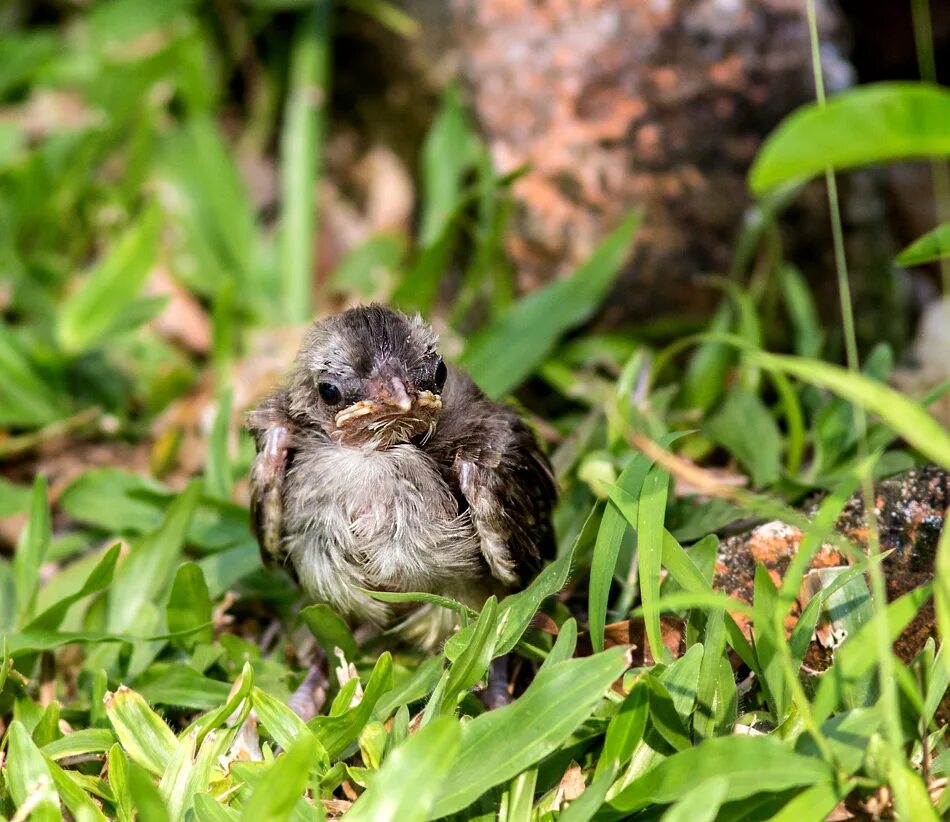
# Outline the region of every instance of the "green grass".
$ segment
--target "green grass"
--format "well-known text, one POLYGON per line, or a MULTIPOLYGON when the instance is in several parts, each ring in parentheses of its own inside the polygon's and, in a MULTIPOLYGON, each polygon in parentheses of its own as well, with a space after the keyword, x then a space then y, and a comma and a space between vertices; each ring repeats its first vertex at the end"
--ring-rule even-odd
MULTIPOLYGON (((785 260, 759 255, 802 179, 858 164, 946 154, 947 92, 917 84, 862 89, 791 115, 763 148, 749 178, 761 223, 739 236, 720 308, 703 333, 595 332, 586 329, 636 242, 640 214, 630 213, 572 275, 518 300, 503 246, 514 176, 498 177, 455 89, 447 90, 420 154, 418 232, 376 234, 346 255, 316 295, 311 290, 315 221, 307 192, 320 175, 328 112, 313 93, 329 84, 330 6, 275 2, 256 4, 225 35, 197 4, 119 0, 74 13, 67 24, 0 32, 0 100, 12 107, 49 90, 76 95, 87 115, 29 136, 16 116, 0 122, 0 266, 7 285, 0 341, 0 514, 22 524, 15 550, 0 557, 0 819, 172 819, 389 819, 822 819, 846 797, 857 804, 887 788, 902 819, 936 819, 950 809, 950 795, 932 804, 928 784, 947 775, 950 753, 934 717, 950 678, 943 640, 950 628, 950 529, 944 529, 933 582, 885 604, 877 559, 860 554, 805 606, 790 637, 785 630, 810 558, 825 540, 855 550, 832 530, 837 514, 862 483, 928 461, 950 469, 950 435, 918 402, 887 386, 894 356, 884 345, 866 352, 861 372, 826 360, 826 339, 806 282, 785 260), (559 553, 527 589, 473 612, 450 600, 463 625, 438 655, 424 655, 388 636, 359 640, 329 607, 304 603, 282 570, 262 570, 241 499, 253 448, 240 426, 232 368, 256 355, 256 333, 307 317, 313 296, 322 307, 343 299, 382 299, 438 318, 444 345, 494 397, 516 396, 548 440, 562 492, 555 519, 559 553), (760 567, 751 604, 712 589, 718 531, 745 518, 783 518, 805 529, 802 548, 779 585, 760 567), (211 335, 205 350, 188 350, 150 322, 165 306, 143 289, 157 266, 169 270, 207 318, 211 335), (338 647, 358 676, 332 684, 324 714, 304 724, 286 705, 305 674, 315 644, 336 664, 338 647), (237 169, 238 150, 279 157, 282 205, 277 221, 257 211, 237 169), (114 451, 114 465, 79 470, 67 483, 47 488, 42 460, 91 439, 114 451), (518 698, 487 714, 474 696, 492 659, 510 652, 521 661, 518 698), (202 437, 203 468, 182 478, 193 444, 167 414, 203 392, 214 395, 202 437), (824 675, 802 667, 813 628, 833 610, 849 633, 824 675), (606 624, 641 616, 655 662, 636 667, 604 638, 606 624), (911 661, 886 649, 933 595, 939 632, 911 661), (717 485, 705 467, 726 468, 746 486, 718 485, 712 498, 678 494, 672 477, 717 485), (251 38, 259 101, 232 96, 251 38), (660 642, 669 615, 684 619, 684 647, 675 655, 660 642), (121 456, 142 443, 151 467, 131 468, 121 456), (797 509, 816 492, 824 498, 811 524, 797 509), (855 123, 886 123, 854 149, 855 123), (539 607, 550 616, 549 631, 532 626, 539 607), (738 626, 739 615, 754 620, 751 640, 738 626)), ((405 36, 414 23, 385 2, 349 0, 331 15, 365 14, 405 36)), ((905 253, 905 259, 937 259, 947 246, 945 226, 905 253)))

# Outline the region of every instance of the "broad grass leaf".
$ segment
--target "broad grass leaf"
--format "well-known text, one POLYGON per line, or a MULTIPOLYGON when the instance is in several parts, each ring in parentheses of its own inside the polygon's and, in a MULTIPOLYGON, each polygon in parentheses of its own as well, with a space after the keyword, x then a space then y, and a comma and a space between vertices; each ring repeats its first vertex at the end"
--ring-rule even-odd
POLYGON ((51 538, 51 523, 46 482, 44 476, 38 476, 34 482, 30 504, 30 515, 26 526, 20 534, 12 564, 16 609, 16 622, 21 625, 29 621, 33 615, 39 583, 39 571, 49 549, 51 538))
POLYGON ((843 787, 839 789, 833 784, 821 783, 808 788, 797 795, 786 804, 775 814, 770 817, 770 822, 823 822, 853 788, 853 784, 845 782, 843 787))
POLYGON ((572 616, 564 622, 560 627, 554 644, 542 663, 542 667, 549 667, 572 658, 575 654, 577 642, 577 622, 572 616))
POLYGON ((159 784, 159 791, 166 805, 171 820, 183 820, 193 804, 194 794, 207 792, 216 756, 216 742, 213 732, 206 735, 199 749, 196 753, 196 734, 192 732, 184 735, 179 741, 177 750, 163 775, 159 784))
POLYGON ((240 818, 240 813, 218 802, 209 794, 199 794, 194 797, 193 811, 197 822, 234 822, 240 818))
POLYGON ((485 603, 465 648, 452 663, 447 672, 447 678, 440 705, 435 707, 443 713, 454 711, 460 695, 483 678, 493 657, 495 648, 499 638, 499 622, 496 618, 498 607, 496 598, 492 595, 485 603))
POLYGON ((894 790, 895 800, 900 817, 917 822, 938 822, 941 818, 935 808, 929 792, 919 774, 902 761, 895 761, 891 767, 889 777, 894 790))
POLYGON ((242 810, 241 819, 247 822, 259 822, 264 819, 273 822, 292 819, 295 806, 309 783, 309 774, 318 756, 319 746, 311 734, 301 734, 284 754, 278 757, 256 784, 242 810))
POLYGON ((821 174, 828 168, 839 170, 870 164, 917 158, 942 157, 950 154, 950 92, 938 86, 911 82, 888 82, 871 84, 843 92, 831 98, 823 106, 816 103, 803 106, 784 119, 766 139, 749 173, 749 186, 757 197, 783 184, 801 182, 821 174))
POLYGON ((183 733, 188 733, 193 731, 197 733, 197 744, 200 745, 204 736, 210 731, 223 725, 233 719, 235 723, 242 722, 251 708, 250 696, 253 685, 253 669, 249 661, 245 661, 241 673, 231 686, 227 700, 217 708, 200 716, 189 725, 183 733))
POLYGON ((917 239, 901 252, 896 259, 897 263, 904 266, 920 266, 950 256, 950 223, 944 223, 917 239))
POLYGON ((702 425, 702 431, 710 439, 725 448, 747 469, 755 486, 760 488, 771 485, 779 479, 781 466, 782 436, 770 411, 756 394, 740 388, 736 388, 729 392, 717 412, 702 425))
MULTIPOLYGON (((524 590, 508 596, 499 603, 497 621, 502 627, 492 655, 497 657, 507 653, 515 647, 536 614, 542 603, 548 598, 558 593, 565 585, 571 568, 573 553, 573 547, 552 563, 548 564, 524 590)), ((451 660, 455 660, 467 645, 475 628, 475 624, 469 624, 447 641, 444 649, 446 657, 451 660)))
POLYGON ((689 648, 683 656, 673 662, 664 670, 655 675, 649 675, 656 680, 650 683, 651 691, 651 720, 661 716, 666 727, 660 732, 673 747, 688 746, 688 736, 684 729, 688 727, 695 703, 698 678, 703 655, 703 646, 697 643, 689 648), (670 705, 676 716, 669 716, 665 697, 669 697, 670 705), (654 687, 658 683, 662 688, 654 687))
POLYGON ((760 792, 777 792, 803 785, 833 781, 833 772, 822 760, 796 754, 776 738, 764 736, 733 736, 710 739, 668 758, 634 781, 610 801, 609 806, 618 812, 631 813, 651 805, 675 802, 699 785, 711 779, 724 780, 728 786, 722 801, 743 799, 760 792))
POLYGON ((461 743, 461 728, 455 719, 443 716, 435 718, 391 753, 380 769, 371 779, 365 791, 346 814, 347 822, 423 822, 430 817, 430 812, 455 762, 461 743))
POLYGON ((107 822, 107 819, 98 806, 81 786, 75 771, 66 771, 49 758, 45 758, 46 765, 53 780, 54 786, 60 797, 63 805, 68 809, 73 819, 85 822, 92 820, 99 822, 107 822))
MULTIPOLYGON (((197 710, 209 710, 215 708, 228 698, 230 688, 227 683, 207 677, 184 663, 152 665, 133 681, 137 690, 149 703, 191 708, 197 710)), ((204 630, 206 626, 199 626, 200 630, 204 630)), ((188 639, 187 634, 181 639, 188 639)))
POLYGON ((232 406, 232 389, 225 389, 219 397, 217 410, 209 437, 204 476, 205 491, 210 498, 230 499, 233 481, 229 448, 229 428, 232 406))
MULTIPOLYGON (((272 739, 280 746, 286 750, 292 746, 301 734, 312 734, 304 721, 285 704, 258 687, 254 687, 251 692, 251 699, 253 707, 263 728, 272 739)), ((317 749, 322 759, 327 758, 318 744, 317 749)))
MULTIPOLYGON (((880 728, 883 718, 878 708, 858 708, 837 715, 826 720, 821 727, 821 733, 834 756, 836 765, 846 775, 854 774, 861 766, 869 749, 870 739, 880 728)), ((797 752, 809 756, 820 757, 821 753, 810 734, 806 733, 798 738, 795 747, 797 752)))
POLYGON ((124 686, 120 686, 114 693, 107 693, 105 700, 106 714, 124 750, 132 760, 157 776, 162 776, 178 749, 178 741, 172 731, 162 718, 152 710, 141 695, 124 686))
POLYGON ((724 779, 714 777, 698 785, 688 792, 665 812, 661 818, 661 822, 714 822, 729 789, 729 783, 724 779))
POLYGON ((541 671, 523 695, 510 705, 478 716, 463 727, 461 751, 433 810, 433 816, 442 816, 462 810, 491 788, 505 782, 558 748, 603 698, 605 690, 622 674, 627 664, 623 649, 614 648, 591 657, 568 660, 541 671))
POLYGON ((136 543, 129 554, 118 567, 109 597, 107 628, 112 631, 123 631, 134 622, 141 607, 146 603, 153 603, 161 597, 170 583, 182 549, 186 532, 197 507, 201 492, 200 483, 192 482, 186 490, 179 495, 169 508, 162 524, 157 531, 136 543))
POLYGON ((348 660, 356 659, 359 654, 359 648, 346 622, 326 604, 320 603, 308 606, 300 611, 300 618, 321 645, 328 658, 332 658, 335 648, 340 648, 348 660))
POLYGON ((839 706, 853 688, 877 663, 876 646, 879 619, 884 621, 891 641, 895 641, 900 634, 931 596, 932 586, 928 584, 917 588, 888 604, 886 610, 876 615, 856 634, 848 638, 836 652, 834 664, 823 675, 817 692, 812 702, 812 711, 816 719, 824 720, 839 706))
MULTIPOLYGON (((697 408, 705 411, 711 407, 722 394, 727 381, 725 376, 736 361, 736 354, 729 346, 713 341, 706 341, 697 346, 691 356, 682 379, 679 400, 679 404, 686 408, 697 408)), ((731 305, 724 299, 709 322, 708 330, 713 333, 726 333, 731 329, 733 321, 733 310, 731 305)))
POLYGON ((202 559, 197 563, 201 569, 207 584, 210 596, 214 599, 220 596, 237 582, 252 573, 261 569, 259 548, 254 540, 250 539, 245 543, 211 555, 202 559))
MULTIPOLYGON (((782 724, 791 706, 791 698, 782 659, 781 643, 785 642, 785 635, 779 635, 776 623, 779 613, 778 592, 765 567, 760 562, 755 568, 753 609, 754 631, 754 648, 768 698, 776 719, 776 724, 782 724)), ((780 624, 784 632, 784 620, 780 624)))
POLYGON ((209 642, 213 641, 212 603, 202 571, 196 563, 188 562, 179 566, 172 585, 166 609, 166 623, 170 633, 189 632, 178 641, 186 648, 192 648, 197 642, 209 642))
POLYGON ((164 182, 173 187, 175 196, 170 202, 176 218, 176 227, 182 237, 181 257, 175 261, 175 272, 189 287, 206 296, 213 297, 230 283, 237 283, 239 299, 265 304, 276 295, 266 293, 262 284, 254 281, 254 238, 258 236, 254 228, 254 215, 232 153, 223 139, 213 118, 195 115, 163 140, 158 166, 164 182))
POLYGON ((477 138, 462 103, 458 89, 450 85, 444 93, 437 116, 425 139, 422 151, 423 183, 424 195, 421 200, 425 205, 421 220, 419 242, 422 247, 430 246, 443 236, 460 203, 464 178, 474 165, 478 144, 477 138))
POLYGON ((785 355, 776 355, 758 351, 746 350, 743 355, 767 369, 781 371, 813 385, 830 390, 847 400, 881 417, 884 422, 927 458, 950 469, 950 433, 926 411, 913 401, 898 391, 880 382, 842 367, 814 360, 785 355))
POLYGON ((431 692, 440 678, 442 670, 442 658, 438 656, 431 656, 416 667, 410 677, 382 696, 374 710, 374 716, 382 721, 388 718, 399 708, 423 699, 431 692))
POLYGON ((392 659, 389 653, 385 652, 379 658, 368 680, 360 703, 338 716, 318 716, 311 720, 308 725, 325 749, 331 760, 338 758, 358 737, 362 729, 372 716, 376 704, 380 697, 393 688, 392 659))
POLYGON ((168 494, 167 488, 155 480, 114 467, 106 467, 85 472, 69 485, 59 498, 58 504, 72 519, 115 534, 144 534, 156 529, 162 522, 162 511, 155 498, 158 494, 164 497, 168 494))
POLYGON ((532 822, 532 816, 534 795, 537 784, 538 769, 530 769, 519 774, 513 779, 502 799, 499 816, 506 822, 532 822))
POLYGON ((646 632, 651 651, 656 661, 671 662, 672 654, 663 642, 658 602, 660 597, 660 581, 664 527, 670 476, 666 469, 653 465, 644 481, 638 504, 636 525, 637 541, 637 570, 646 632))
POLYGON ((50 742, 42 747, 42 753, 54 761, 64 758, 92 753, 100 753, 107 752, 116 741, 116 737, 111 730, 103 728, 82 728, 50 742))
POLYGON ((602 750, 595 767, 595 780, 608 770, 621 768, 628 762, 634 750, 643 737, 650 708, 650 687, 643 677, 635 682, 627 695, 621 703, 618 711, 609 721, 602 750))
POLYGON ((0 425, 36 428, 52 422, 68 413, 68 405, 38 371, 25 347, 10 328, 0 326, 0 425))
POLYGON ((6 785, 15 807, 20 806, 30 798, 37 801, 29 818, 41 822, 58 822, 61 818, 58 795, 55 789, 49 767, 24 725, 19 720, 12 720, 7 731, 6 785), (38 793, 39 797, 33 797, 33 793, 38 793))
POLYGON ((129 761, 122 749, 121 745, 117 743, 110 748, 107 755, 107 761, 109 784, 113 794, 117 819, 121 822, 130 822, 133 818, 133 806, 131 790, 128 777, 129 761))
MULTIPOLYGON (((633 501, 623 509, 616 500, 605 507, 593 551, 590 576, 588 606, 591 642, 595 652, 604 648, 604 630, 609 602, 609 594, 623 537, 628 525, 635 528, 638 520, 638 502, 643 485, 652 465, 652 461, 642 453, 637 452, 630 459, 617 480, 617 487, 625 491, 633 501)), ((666 448, 683 434, 672 434, 658 440, 666 448)))
POLYGON ((460 360, 481 388, 491 397, 500 397, 515 388, 543 362, 564 333, 588 320, 596 311, 629 255, 635 234, 640 222, 640 213, 629 214, 581 266, 570 276, 539 289, 521 299, 471 339, 460 360))
POLYGON ((715 733, 717 724, 716 708, 717 698, 722 702, 722 696, 719 692, 719 673, 726 642, 725 623, 725 612, 718 609, 711 609, 706 612, 705 630, 703 640, 703 652, 696 689, 696 709, 692 716, 692 726, 694 734, 700 738, 712 737, 715 733))
POLYGON ((118 543, 108 550, 91 571, 83 584, 78 590, 71 594, 58 599, 54 604, 38 615, 24 627, 24 631, 52 631, 58 629, 70 607, 78 601, 106 589, 111 584, 115 568, 120 552, 120 547, 118 543))
POLYGON ((175 822, 170 818, 164 801, 148 771, 133 760, 127 762, 127 777, 130 795, 136 812, 135 819, 139 822, 175 822))
MULTIPOLYGON (((675 581, 686 591, 707 594, 712 592, 712 587, 673 536, 667 530, 663 546, 663 564, 675 581)), ((753 651, 741 630, 730 615, 726 617, 726 629, 730 644, 745 664, 756 672, 757 665, 753 651)))
POLYGON ((155 261, 160 220, 158 209, 151 206, 116 243, 106 256, 83 281, 78 290, 63 303, 57 315, 57 338, 63 349, 72 354, 77 354, 104 342, 123 320, 124 314, 135 299, 155 261))

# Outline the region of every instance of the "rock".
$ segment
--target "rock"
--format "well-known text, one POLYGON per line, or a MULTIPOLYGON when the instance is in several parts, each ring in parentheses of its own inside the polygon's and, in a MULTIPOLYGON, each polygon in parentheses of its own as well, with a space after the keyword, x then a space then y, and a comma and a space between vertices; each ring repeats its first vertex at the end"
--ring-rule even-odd
MULTIPOLYGON (((935 558, 940 535, 950 502, 950 474, 937 466, 925 466, 879 482, 875 487, 875 507, 882 551, 892 551, 883 562, 889 602, 934 579, 935 558)), ((801 542, 802 532, 798 528, 779 521, 773 521, 722 542, 717 561, 714 588, 751 604, 756 564, 763 563, 775 583, 780 584, 801 542)), ((894 645, 895 653, 905 662, 912 660, 930 636, 936 638, 935 612, 931 601, 922 608, 894 645)), ((867 528, 861 494, 856 494, 847 503, 838 520, 836 530, 863 548, 867 547, 867 528)), ((851 561, 833 546, 825 544, 816 554, 811 564, 812 569, 850 565, 851 561)), ((814 641, 805 662, 807 667, 820 671, 830 664, 833 653, 820 643, 814 641)), ((950 700, 945 699, 939 714, 942 723, 950 720, 950 700)), ((749 621, 737 615, 736 620, 747 634, 752 630, 749 621)), ((818 506, 812 506, 808 513, 812 516, 818 506)), ((794 617, 786 627, 792 628, 794 617)))
MULTIPOLYGON (((499 169, 505 173, 528 162, 531 168, 514 186, 519 215, 508 245, 525 289, 574 268, 631 207, 642 206, 647 214, 636 251, 604 316, 611 325, 672 312, 703 314, 719 299, 718 292, 697 285, 697 273, 727 273, 749 199, 744 178, 763 137, 792 109, 814 98, 804 3, 781 0, 594 0, 537 3, 531 0, 453 0, 463 76, 477 117, 499 169)), ((840 47, 840 20, 830 3, 819 2, 825 82, 831 91, 851 84, 853 73, 840 47)), ((817 209, 821 233, 826 233, 823 196, 806 202, 817 209)))

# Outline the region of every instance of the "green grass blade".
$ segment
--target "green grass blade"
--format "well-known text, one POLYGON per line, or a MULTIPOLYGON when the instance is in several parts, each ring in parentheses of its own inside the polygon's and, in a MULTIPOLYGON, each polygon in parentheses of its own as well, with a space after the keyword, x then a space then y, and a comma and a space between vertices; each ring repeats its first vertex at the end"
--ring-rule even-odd
POLYGON ((73 593, 60 598, 55 603, 38 615, 24 627, 24 631, 52 631, 58 629, 71 606, 78 601, 106 589, 111 585, 116 565, 120 552, 120 547, 118 543, 107 551, 89 574, 81 587, 73 593))
POLYGON ((158 599, 170 583, 183 546, 185 535, 200 499, 201 485, 194 481, 188 489, 177 497, 169 508, 162 524, 158 530, 137 543, 129 554, 118 567, 109 597, 108 629, 115 632, 125 631, 134 621, 144 603, 151 603, 158 599))
POLYGON ((213 606, 201 568, 196 563, 188 562, 179 566, 172 584, 166 609, 166 624, 170 633, 187 632, 179 642, 186 648, 190 648, 199 642, 211 642, 213 638, 212 612, 213 606))
POLYGON ((456 760, 461 741, 461 729, 457 721, 449 717, 437 717, 392 752, 381 768, 372 778, 366 790, 348 811, 346 818, 349 822, 425 822, 456 760))
POLYGON ((62 305, 57 315, 57 338, 64 351, 75 354, 105 342, 113 328, 122 322, 124 313, 136 298, 155 261, 160 224, 159 211, 151 207, 117 242, 105 258, 85 279, 77 292, 62 305))
POLYGON ((330 760, 335 759, 345 752, 349 745, 355 741, 362 729, 372 716, 374 708, 380 697, 393 688, 392 657, 387 651, 380 656, 367 682, 362 699, 358 705, 337 716, 318 716, 309 722, 308 726, 316 735, 325 748, 330 760))
POLYGON ((46 557, 51 541, 51 522, 46 483, 44 476, 38 476, 34 482, 31 498, 29 519, 18 541, 12 564, 16 609, 16 622, 21 625, 30 620, 33 615, 39 584, 39 576, 40 568, 46 557))
POLYGON ((558 748, 603 698, 604 692, 626 667, 624 650, 616 648, 589 658, 567 660, 539 673, 526 692, 512 704, 476 717, 463 727, 461 751, 433 810, 433 816, 442 816, 462 810, 489 789, 508 780, 558 748))
POLYGON ((663 761, 632 783, 610 801, 609 805, 618 812, 631 813, 656 803, 663 804, 679 800, 696 787, 710 779, 724 780, 728 787, 722 800, 733 801, 746 798, 760 792, 776 792, 803 785, 832 782, 833 774, 822 760, 794 753, 778 740, 767 736, 732 736, 707 740, 697 746, 681 752, 663 761))
POLYGON ((313 0, 309 9, 299 20, 291 48, 289 89, 284 116, 280 163, 282 206, 280 232, 281 246, 282 302, 284 321, 292 323, 304 323, 312 316, 317 205, 313 198, 320 174, 329 98, 331 0, 313 0))
POLYGON ((636 526, 638 575, 646 632, 651 651, 655 660, 667 663, 672 660, 672 654, 663 642, 658 603, 660 596, 660 579, 667 499, 670 477, 667 471, 658 466, 653 466, 644 481, 639 501, 636 526))
POLYGON ((310 771, 317 758, 318 746, 312 735, 299 735, 287 751, 276 760, 257 783, 242 810, 241 819, 247 822, 259 822, 265 820, 280 822, 293 818, 294 808, 308 784, 310 771))
MULTIPOLYGON (((588 608, 591 640, 595 652, 603 649, 603 638, 609 601, 609 594, 623 537, 628 525, 635 528, 638 520, 638 503, 641 490, 652 465, 652 460, 640 453, 635 453, 617 479, 617 487, 626 493, 634 502, 622 508, 617 500, 611 500, 604 511, 594 548, 591 566, 588 608)), ((665 448, 681 435, 675 434, 659 439, 665 448)))
POLYGON ((20 721, 14 720, 10 724, 7 734, 6 785, 15 807, 23 806, 26 802, 34 803, 29 818, 38 822, 58 822, 61 818, 59 800, 49 768, 26 728, 20 721))
POLYGON ((492 397, 503 396, 516 387, 543 362, 563 334, 592 317, 629 256, 640 219, 639 211, 629 215, 598 247, 586 262, 569 277, 538 289, 520 300, 469 341, 460 361, 484 391, 492 397))
POLYGON ((950 92, 940 87, 922 83, 895 82, 870 84, 841 93, 824 103, 810 104, 802 107, 785 119, 763 144, 749 174, 749 186, 757 197, 783 184, 800 182, 824 174, 827 169, 846 169, 868 164, 916 158, 941 157, 950 154, 950 92))
POLYGON ((900 265, 910 267, 924 265, 950 256, 950 223, 944 223, 920 237, 903 250, 896 258, 896 262, 900 265))
POLYGON ((124 750, 132 760, 157 776, 162 776, 178 749, 178 741, 172 731, 162 718, 151 709, 143 697, 125 686, 121 686, 113 693, 107 693, 105 700, 106 714, 124 750))
POLYGON ((950 469, 950 433, 925 410, 898 391, 880 382, 838 366, 816 360, 784 355, 778 355, 746 349, 743 356, 767 369, 781 371, 809 384, 829 390, 872 413, 877 414, 890 427, 930 460, 950 469))

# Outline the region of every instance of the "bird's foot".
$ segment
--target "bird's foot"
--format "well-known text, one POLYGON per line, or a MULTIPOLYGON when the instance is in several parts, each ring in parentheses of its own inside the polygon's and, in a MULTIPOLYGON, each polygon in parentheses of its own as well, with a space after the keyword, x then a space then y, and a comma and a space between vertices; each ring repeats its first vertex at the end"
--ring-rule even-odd
POLYGON ((486 688, 480 692, 479 697, 486 710, 494 710, 510 704, 513 700, 509 690, 508 675, 508 655, 506 654, 493 660, 489 668, 486 688))
POLYGON ((326 664, 326 658, 322 651, 318 648, 315 661, 311 664, 304 679, 288 700, 288 705, 305 723, 320 714, 325 703, 329 685, 328 677, 325 670, 326 664))

